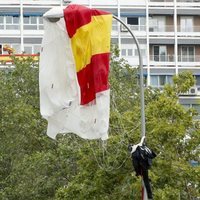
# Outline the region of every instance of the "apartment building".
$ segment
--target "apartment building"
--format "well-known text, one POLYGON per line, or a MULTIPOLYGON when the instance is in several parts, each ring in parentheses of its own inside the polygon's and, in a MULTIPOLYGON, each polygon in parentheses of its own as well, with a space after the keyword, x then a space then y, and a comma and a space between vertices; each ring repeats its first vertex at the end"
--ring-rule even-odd
MULTIPOLYGON (((172 83, 172 76, 186 70, 191 70, 196 78, 196 85, 190 89, 188 93, 180 97, 180 102, 187 107, 194 107, 200 112, 199 99, 200 101, 200 0, 108 0, 73 0, 69 1, 65 0, 2 0, 0 3, 0 63, 8 52, 4 46, 9 46, 13 48, 16 54, 23 52, 27 54, 37 54, 40 50, 41 43, 43 32, 43 21, 42 16, 44 12, 55 6, 66 6, 69 2, 76 3, 109 11, 127 23, 130 28, 134 33, 139 41, 141 50, 143 57, 144 75, 149 86, 161 88, 167 83, 172 83)), ((132 66, 138 65, 138 54, 136 46, 127 30, 113 19, 112 42, 118 44, 121 51, 121 56, 128 60, 132 66)))

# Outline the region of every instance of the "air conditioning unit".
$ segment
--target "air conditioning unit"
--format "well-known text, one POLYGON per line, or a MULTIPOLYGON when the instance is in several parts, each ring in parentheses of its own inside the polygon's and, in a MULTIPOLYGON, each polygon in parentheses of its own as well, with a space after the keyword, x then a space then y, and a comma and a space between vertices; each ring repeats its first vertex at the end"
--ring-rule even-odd
POLYGON ((121 32, 128 32, 128 30, 124 25, 120 25, 120 28, 121 32))
POLYGON ((198 93, 198 88, 196 87, 191 87, 189 90, 188 95, 197 95, 198 93))
POLYGON ((154 28, 153 27, 149 27, 149 32, 154 32, 154 28))
POLYGON ((181 93, 178 95, 183 96, 193 96, 200 95, 200 87, 192 86, 194 87, 191 87, 188 91, 184 93, 181 93))

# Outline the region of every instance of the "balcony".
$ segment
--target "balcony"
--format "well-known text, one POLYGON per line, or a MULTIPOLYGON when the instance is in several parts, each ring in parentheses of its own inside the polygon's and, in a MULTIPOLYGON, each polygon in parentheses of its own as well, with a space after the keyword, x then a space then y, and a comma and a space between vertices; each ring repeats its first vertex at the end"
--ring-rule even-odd
MULTIPOLYGON (((23 4, 26 5, 59 5, 61 1, 59 0, 23 0, 23 4)), ((2 1, 1 4, 8 5, 17 6, 15 5, 20 5, 20 0, 5 0, 7 1, 2 1)))
POLYGON ((200 62, 200 56, 198 55, 178 55, 178 61, 181 62, 188 62, 186 63, 191 62, 200 62))
POLYGON ((174 63, 175 59, 174 55, 150 55, 150 63, 151 65, 155 65, 170 66, 174 66, 174 63))
POLYGON ((174 55, 150 55, 150 61, 159 62, 174 62, 175 58, 174 60, 174 55))
POLYGON ((183 36, 199 36, 200 34, 200 26, 186 27, 178 26, 177 29, 178 35, 183 36))
POLYGON ((200 0, 177 0, 177 2, 186 3, 193 3, 200 2, 200 0))
POLYGON ((149 30, 150 34, 152 32, 174 32, 174 26, 172 25, 166 25, 164 26, 151 26, 150 25, 149 30))
MULTIPOLYGON (((128 24, 128 27, 133 31, 146 31, 146 25, 132 25, 128 24)), ((126 28, 122 25, 120 26, 121 32, 128 32, 127 28, 126 28)))
POLYGON ((149 2, 173 2, 173 0, 149 0, 149 2))
MULTIPOLYGON (((150 55, 150 61, 153 62, 159 62, 160 65, 160 62, 175 62, 175 56, 173 55, 150 55)), ((178 62, 187 63, 200 63, 200 55, 178 55, 178 62)))
MULTIPOLYGON (((166 9, 167 8, 171 9, 173 6, 173 0, 149 0, 149 6, 153 8, 154 7, 164 7, 166 9)), ((161 11, 161 14, 163 10, 160 10, 159 14, 161 11)))
MULTIPOLYGON (((137 36, 141 37, 139 36, 145 37, 146 35, 146 25, 132 25, 128 24, 128 26, 131 30, 132 31, 137 35, 135 36, 137 36)), ((130 34, 127 29, 127 28, 121 25, 120 26, 120 31, 122 36, 126 36, 126 38, 129 34, 130 36, 130 34)), ((112 27, 112 34, 113 36, 117 36, 118 34, 118 26, 114 24, 112 27)))

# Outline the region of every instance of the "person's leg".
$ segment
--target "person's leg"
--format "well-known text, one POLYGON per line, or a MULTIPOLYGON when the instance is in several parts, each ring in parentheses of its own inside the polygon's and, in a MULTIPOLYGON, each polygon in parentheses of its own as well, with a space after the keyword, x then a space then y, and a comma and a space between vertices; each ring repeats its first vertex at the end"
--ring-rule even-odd
POLYGON ((151 199, 153 198, 152 193, 151 187, 148 176, 148 170, 143 170, 143 179, 147 192, 148 198, 151 199))

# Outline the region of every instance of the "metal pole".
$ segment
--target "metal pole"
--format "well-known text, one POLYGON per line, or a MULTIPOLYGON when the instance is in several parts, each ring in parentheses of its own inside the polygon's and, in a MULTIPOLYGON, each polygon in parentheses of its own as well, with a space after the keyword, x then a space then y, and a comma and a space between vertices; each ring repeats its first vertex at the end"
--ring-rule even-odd
POLYGON ((20 32, 21 46, 21 53, 24 52, 24 28, 23 25, 24 27, 23 20, 23 0, 20 0, 20 32))
MULTIPOLYGON (((136 43, 137 48, 139 57, 140 76, 140 93, 141 109, 141 137, 145 137, 145 112, 144 95, 144 91, 143 74, 143 62, 141 54, 141 52, 138 40, 137 39, 131 30, 125 23, 115 16, 113 14, 113 18, 115 19, 123 25, 129 32, 133 38, 135 43, 136 43)), ((143 180, 142 181, 142 200, 147 200, 146 188, 145 188, 143 180)))
POLYGON ((139 58, 140 77, 140 91, 141 99, 140 97, 141 105, 141 137, 145 136, 145 112, 144 95, 144 90, 143 73, 143 62, 140 48, 139 43, 137 39, 129 27, 121 20, 114 15, 113 16, 114 20, 115 19, 119 22, 126 28, 133 38, 135 43, 137 47, 139 58))

